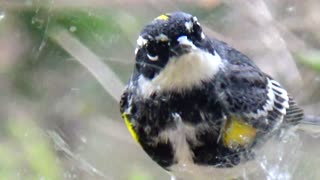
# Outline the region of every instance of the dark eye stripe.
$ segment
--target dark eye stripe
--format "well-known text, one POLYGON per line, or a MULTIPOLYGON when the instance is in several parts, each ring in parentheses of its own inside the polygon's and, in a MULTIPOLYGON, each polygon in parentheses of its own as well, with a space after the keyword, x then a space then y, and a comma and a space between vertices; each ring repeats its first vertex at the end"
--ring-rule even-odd
POLYGON ((169 46, 169 42, 149 41, 145 48, 147 55, 148 59, 152 61, 157 61, 159 58, 159 56, 163 57, 163 55, 165 55, 168 50, 169 46))

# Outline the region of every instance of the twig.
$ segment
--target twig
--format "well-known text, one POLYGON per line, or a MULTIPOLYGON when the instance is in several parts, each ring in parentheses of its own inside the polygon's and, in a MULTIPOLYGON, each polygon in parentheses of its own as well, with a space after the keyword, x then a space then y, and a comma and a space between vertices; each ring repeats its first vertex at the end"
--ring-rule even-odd
POLYGON ((320 118, 319 116, 307 115, 306 115, 304 120, 299 124, 298 129, 299 130, 303 132, 305 132, 306 135, 309 135, 315 138, 319 138, 320 136, 320 118))
POLYGON ((311 125, 319 126, 320 128, 320 118, 319 116, 309 115, 305 115, 305 117, 303 121, 303 123, 311 125))
POLYGON ((58 28, 54 30, 56 31, 51 31, 49 34, 50 37, 63 48, 72 56, 82 64, 86 68, 87 68, 103 87, 116 101, 119 101, 122 92, 124 88, 124 85, 117 76, 108 65, 103 63, 101 59, 90 50, 77 39, 71 35, 68 31, 62 28, 58 28))
POLYGON ((90 174, 95 176, 102 177, 105 179, 114 179, 109 177, 108 177, 102 172, 97 169, 91 164, 87 161, 77 154, 76 154, 71 151, 69 146, 65 141, 57 132, 49 130, 47 130, 47 133, 49 137, 50 137, 54 144, 56 149, 65 153, 65 155, 66 155, 77 162, 78 163, 73 163, 77 166, 90 174))

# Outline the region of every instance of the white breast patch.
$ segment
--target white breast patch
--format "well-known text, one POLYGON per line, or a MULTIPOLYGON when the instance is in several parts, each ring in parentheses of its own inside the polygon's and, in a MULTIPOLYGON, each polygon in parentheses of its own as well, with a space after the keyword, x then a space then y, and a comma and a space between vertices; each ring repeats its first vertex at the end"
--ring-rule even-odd
POLYGON ((138 81, 141 92, 144 96, 148 96, 152 93, 156 91, 170 90, 179 91, 192 88, 195 86, 199 86, 203 81, 212 79, 222 66, 222 62, 221 58, 217 53, 213 54, 203 51, 199 49, 195 49, 187 54, 183 55, 178 58, 174 58, 170 59, 168 63, 162 71, 153 79, 149 80, 142 75, 141 74, 138 81))
POLYGON ((193 140, 191 141, 196 141, 195 128, 191 126, 185 124, 178 113, 174 113, 173 115, 176 123, 176 128, 164 130, 165 131, 161 132, 159 136, 161 141, 167 142, 168 140, 172 144, 174 152, 174 157, 177 162, 183 166, 185 166, 189 164, 193 164, 193 156, 192 152, 189 147, 187 140, 187 138, 193 140))

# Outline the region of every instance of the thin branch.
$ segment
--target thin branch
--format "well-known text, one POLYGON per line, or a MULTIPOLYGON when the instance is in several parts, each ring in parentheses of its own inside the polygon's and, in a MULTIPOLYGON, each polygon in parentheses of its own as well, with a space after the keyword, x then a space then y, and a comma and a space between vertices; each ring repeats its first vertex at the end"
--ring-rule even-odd
POLYGON ((320 136, 320 118, 319 116, 307 115, 306 115, 304 120, 299 124, 298 129, 299 130, 303 132, 305 132, 306 135, 309 135, 313 137, 314 138, 319 138, 320 136))
POLYGON ((320 129, 320 118, 319 116, 309 115, 305 115, 305 117, 303 123, 311 125, 319 126, 320 129))
POLYGON ((116 101, 119 101, 122 92, 124 88, 124 85, 113 71, 107 64, 103 63, 101 59, 96 55, 88 48, 84 45, 77 39, 71 35, 68 31, 60 27, 55 30, 50 32, 49 36, 72 56, 82 64, 86 68, 87 68, 103 87, 116 101))
POLYGON ((99 177, 103 177, 105 179, 114 179, 112 178, 107 178, 107 177, 104 173, 97 169, 91 164, 83 158, 77 154, 76 154, 71 151, 69 146, 65 141, 57 132, 49 130, 47 130, 47 135, 50 137, 54 144, 56 149, 63 152, 69 157, 77 162, 78 163, 74 163, 76 166, 83 170, 87 172, 91 175, 99 177))

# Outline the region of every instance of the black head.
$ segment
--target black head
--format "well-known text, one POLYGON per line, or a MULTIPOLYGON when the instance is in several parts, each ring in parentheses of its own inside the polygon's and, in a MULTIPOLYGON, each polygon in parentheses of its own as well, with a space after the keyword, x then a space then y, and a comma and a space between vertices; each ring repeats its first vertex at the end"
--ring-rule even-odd
POLYGON ((146 25, 142 31, 137 41, 137 48, 135 52, 136 56, 136 70, 139 74, 143 74, 147 78, 151 79, 157 75, 166 65, 172 58, 178 57, 189 52, 195 48, 200 48, 204 49, 203 45, 206 39, 199 22, 198 22, 197 18, 189 14, 182 12, 175 12, 161 15, 153 20, 150 24, 146 25))

